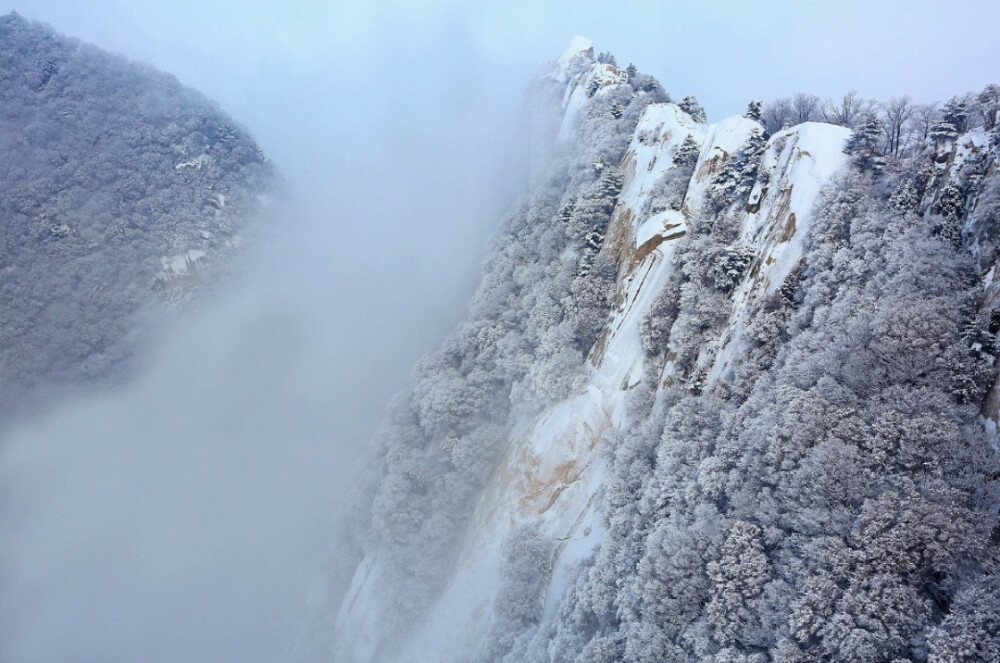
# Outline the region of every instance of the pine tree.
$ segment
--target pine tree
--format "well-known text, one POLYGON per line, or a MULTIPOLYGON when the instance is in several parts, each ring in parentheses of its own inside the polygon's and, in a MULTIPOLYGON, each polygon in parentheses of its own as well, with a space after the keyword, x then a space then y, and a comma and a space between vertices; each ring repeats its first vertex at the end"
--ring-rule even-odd
POLYGON ((798 295, 803 273, 803 265, 799 264, 796 268, 791 271, 786 277, 779 288, 779 294, 788 305, 794 308, 797 307, 799 298, 798 295))
POLYGON ((959 134, 965 133, 969 128, 969 123, 970 109, 968 100, 965 97, 952 97, 942 108, 942 115, 943 121, 952 124, 959 134))
POLYGON ((947 241, 957 248, 961 246, 962 222, 965 216, 965 196, 955 183, 949 182, 941 191, 931 210, 941 216, 941 221, 935 231, 938 236, 947 241))
POLYGON ((908 179, 903 179, 899 184, 896 190, 890 197, 888 203, 890 208, 894 209, 901 212, 916 211, 919 204, 919 197, 917 191, 912 182, 908 179))
POLYGON ((685 112, 691 116, 694 121, 701 123, 707 123, 707 116, 703 108, 694 96, 686 96, 679 102, 678 106, 685 112))
POLYGON ((597 57, 597 62, 604 64, 609 64, 613 66, 617 66, 617 62, 614 55, 609 51, 605 51, 600 53, 597 57))
POLYGON ((723 167, 713 180, 709 194, 717 208, 724 207, 735 200, 743 199, 748 196, 755 183, 763 155, 766 149, 767 141, 762 132, 758 130, 750 134, 746 142, 738 153, 727 163, 723 167))
POLYGON ((714 176, 708 191, 709 198, 716 208, 720 209, 725 207, 733 201, 733 197, 736 189, 739 184, 739 166, 735 157, 724 165, 722 169, 714 176))
POLYGON ((749 101, 745 115, 746 118, 759 122, 763 122, 763 101, 749 101))
POLYGON ((604 165, 600 170, 601 176, 575 204, 572 214, 571 223, 580 234, 583 244, 583 250, 577 275, 588 275, 592 265, 603 244, 608 223, 623 182, 621 169, 604 165))
POLYGON ((723 251, 718 261, 712 270, 711 275, 717 289, 726 294, 730 294, 742 280, 743 276, 755 257, 755 252, 750 247, 743 245, 737 245, 723 251))
POLYGON ((963 219, 965 215, 965 196, 959 187, 955 183, 951 182, 942 189, 934 206, 934 212, 940 215, 947 220, 954 221, 959 221, 963 219))
POLYGON ((883 154, 883 129, 881 123, 875 114, 870 114, 865 119, 854 131, 844 147, 844 152, 852 157, 852 163, 861 170, 881 172, 885 165, 885 160, 883 154))
POLYGON ((688 167, 693 168, 697 162, 700 154, 700 146, 689 133, 674 155, 674 165, 680 167, 688 167))
POLYGON ((762 132, 753 132, 745 144, 739 161, 738 180, 736 191, 737 196, 742 197, 748 196, 756 181, 760 164, 767 146, 767 140, 762 132))
POLYGON ((988 84, 976 98, 976 104, 979 112, 983 119, 985 129, 990 132, 997 127, 998 115, 1000 115, 1000 85, 994 84, 988 84))

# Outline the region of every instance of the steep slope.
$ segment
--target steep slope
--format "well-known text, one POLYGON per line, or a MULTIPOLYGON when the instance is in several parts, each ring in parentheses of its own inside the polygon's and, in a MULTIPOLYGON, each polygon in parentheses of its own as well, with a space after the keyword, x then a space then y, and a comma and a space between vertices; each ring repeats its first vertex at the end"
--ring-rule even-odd
MULTIPOLYGON (((393 412, 390 428, 379 439, 377 470, 361 502, 373 507, 375 525, 357 524, 359 547, 342 555, 350 570, 331 590, 331 607, 313 637, 342 661, 628 661, 989 660, 988 623, 968 616, 993 600, 997 583, 989 535, 996 518, 994 456, 977 416, 994 372, 995 338, 983 328, 995 302, 996 138, 979 131, 933 146, 887 173, 865 171, 849 158, 851 129, 810 121, 766 137, 758 121, 739 116, 708 126, 660 96, 636 105, 650 81, 593 58, 593 45, 578 38, 534 94, 558 102, 553 157, 489 263, 467 327, 418 374, 418 389, 393 412), (479 459, 479 482, 462 485, 455 451, 479 459), (439 493, 475 506, 470 512, 445 510, 439 493), (963 637, 980 637, 982 643, 956 657, 963 637), (594 323, 590 336, 579 334, 581 308, 594 323), (566 281, 544 263, 571 265, 566 281), (531 254, 527 246, 552 242, 551 250, 531 254), (488 444, 468 430, 492 429, 488 444), (441 547, 412 543, 438 537, 441 547), (522 265, 510 269, 504 250, 522 265)), ((996 419, 996 390, 986 398, 985 414, 996 419)))
MULTIPOLYGON (((502 545, 521 524, 535 524, 539 535, 555 542, 540 629, 554 618, 575 566, 589 556, 605 535, 600 496, 607 479, 599 441, 611 431, 623 429, 629 416, 628 395, 647 378, 639 328, 670 273, 673 249, 687 231, 690 218, 699 214, 703 196, 720 164, 738 150, 756 124, 744 118, 732 118, 717 125, 699 125, 673 103, 647 107, 624 160, 624 183, 608 233, 610 243, 605 250, 618 250, 619 273, 614 312, 590 358, 591 366, 583 393, 550 407, 527 422, 523 422, 478 505, 456 569, 422 632, 398 659, 410 661, 466 661, 487 636, 493 607, 502 583, 502 545), (674 167, 674 155, 688 135, 701 145, 701 153, 688 186, 684 208, 646 216, 652 186, 674 167)), ((726 337, 705 345, 706 355, 717 355, 710 380, 725 368, 725 356, 739 341, 739 330, 753 300, 775 291, 798 262, 811 208, 819 191, 847 162, 841 148, 849 132, 839 127, 806 124, 772 137, 762 167, 772 183, 768 191, 755 190, 755 212, 745 214, 740 235, 756 256, 749 276, 738 289, 726 337)))
POLYGON ((12 14, 0 18, 0 298, 0 408, 12 406, 37 389, 114 378, 129 353, 138 324, 135 314, 156 301, 171 306, 186 300, 240 242, 240 232, 261 209, 274 185, 273 170, 247 133, 201 95, 180 85, 175 78, 57 34, 49 28, 12 14))

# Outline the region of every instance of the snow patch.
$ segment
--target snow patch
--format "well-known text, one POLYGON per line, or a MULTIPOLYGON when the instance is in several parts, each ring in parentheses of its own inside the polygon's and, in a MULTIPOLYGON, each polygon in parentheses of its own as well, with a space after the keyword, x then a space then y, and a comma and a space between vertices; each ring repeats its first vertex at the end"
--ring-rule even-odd
POLYGON ((181 254, 161 257, 162 274, 167 276, 180 275, 189 275, 206 256, 204 251, 197 249, 193 249, 181 254))
POLYGON ((632 210, 638 223, 643 221, 639 216, 646 205, 652 188, 674 165, 674 156, 687 137, 692 137, 699 145, 705 141, 705 126, 697 123, 676 105, 671 103, 648 105, 639 121, 626 156, 626 167, 632 173, 624 184, 620 199, 624 208, 632 210))
POLYGON ((652 216, 640 225, 636 230, 634 240, 635 248, 639 248, 655 237, 660 237, 664 238, 683 230, 686 226, 686 219, 679 210, 666 210, 652 216))
POLYGON ((960 136, 955 142, 955 152, 953 161, 948 171, 952 182, 959 183, 963 166, 970 160, 989 147, 990 138, 984 127, 980 126, 960 136))
POLYGON ((210 163, 211 157, 207 154, 201 154, 201 155, 186 161, 179 163, 175 166, 175 170, 182 170, 188 168, 193 168, 199 170, 210 163))

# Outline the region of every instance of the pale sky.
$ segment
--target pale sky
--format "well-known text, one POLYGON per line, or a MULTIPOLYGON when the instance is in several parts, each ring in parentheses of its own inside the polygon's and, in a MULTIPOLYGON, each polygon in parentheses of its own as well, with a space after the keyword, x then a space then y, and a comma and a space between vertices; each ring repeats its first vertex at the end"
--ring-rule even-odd
MULTIPOLYGON (((59 30, 162 67, 221 102, 236 114, 274 74, 301 75, 321 69, 363 66, 380 43, 388 54, 409 43, 419 54, 431 49, 443 58, 454 57, 456 72, 467 67, 523 69, 557 54, 572 35, 580 34, 658 77, 674 96, 697 94, 713 119, 741 112, 749 97, 768 99, 807 90, 826 97, 854 88, 868 96, 883 98, 908 93, 919 101, 942 99, 998 79, 995 31, 1000 15, 1000 4, 989 0, 905 0, 804 2, 797 0, 675 2, 670 0, 598 2, 554 0, 547 1, 461 2, 442 0, 399 0, 331 2, 312 0, 265 1, 121 0, 1 0, 0 11, 12 10, 53 24, 59 30)), ((406 69, 418 64, 407 59, 406 69)))

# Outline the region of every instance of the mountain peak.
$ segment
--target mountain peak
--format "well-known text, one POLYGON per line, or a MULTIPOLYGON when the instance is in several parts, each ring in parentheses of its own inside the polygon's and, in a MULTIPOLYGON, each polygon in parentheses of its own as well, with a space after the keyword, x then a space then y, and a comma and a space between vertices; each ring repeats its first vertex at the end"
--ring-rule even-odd
POLYGON ((12 11, 6 14, 0 14, 0 25, 25 25, 29 23, 29 21, 16 11, 12 11))
POLYGON ((572 38, 568 47, 561 55, 558 61, 560 63, 568 62, 579 55, 588 55, 593 58, 593 52, 594 46, 593 41, 588 38, 579 35, 572 38))
POLYGON ((590 39, 580 36, 575 36, 571 40, 569 45, 558 58, 552 76, 561 80, 567 80, 573 75, 590 65, 594 60, 594 45, 590 39))

